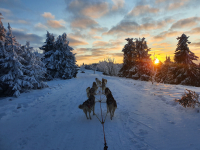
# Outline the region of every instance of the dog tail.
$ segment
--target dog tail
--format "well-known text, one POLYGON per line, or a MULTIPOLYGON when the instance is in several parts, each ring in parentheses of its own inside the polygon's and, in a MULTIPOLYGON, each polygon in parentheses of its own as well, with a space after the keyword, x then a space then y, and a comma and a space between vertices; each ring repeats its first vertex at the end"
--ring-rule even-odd
POLYGON ((79 109, 83 109, 83 105, 79 105, 78 107, 79 109))

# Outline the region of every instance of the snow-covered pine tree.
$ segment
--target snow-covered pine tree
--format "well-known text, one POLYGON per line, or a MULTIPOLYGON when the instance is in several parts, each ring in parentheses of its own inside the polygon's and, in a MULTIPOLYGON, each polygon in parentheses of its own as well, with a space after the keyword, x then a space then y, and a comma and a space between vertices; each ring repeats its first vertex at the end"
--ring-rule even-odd
POLYGON ((32 88, 32 86, 29 81, 30 79, 30 78, 23 75, 23 71, 22 71, 24 66, 20 62, 24 60, 21 56, 17 55, 16 51, 19 51, 20 47, 12 33, 12 30, 8 22, 8 31, 6 35, 5 42, 4 47, 5 45, 5 49, 4 58, 2 59, 0 59, 0 66, 1 70, 0 75, 0 79, 2 83, 3 86, 2 87, 5 95, 10 95, 19 96, 21 91, 23 91, 24 88, 32 88))
MULTIPOLYGON (((4 52, 5 54, 4 41, 5 43, 6 29, 4 27, 2 22, 1 19, 3 19, 3 17, 1 13, 0 12, 0 61, 4 59, 5 57, 4 52)), ((3 93, 3 84, 1 80, 0 81, 0 95, 4 94, 3 93)), ((1 71, 0 75, 2 73, 2 69, 0 67, 0 73, 1 71)))
POLYGON ((177 47, 175 51, 174 61, 175 61, 176 66, 172 68, 171 72, 173 75, 173 79, 172 83, 176 84, 180 84, 196 86, 200 86, 200 69, 193 61, 193 60, 197 60, 199 58, 192 52, 191 52, 188 46, 191 42, 188 41, 189 36, 188 38, 185 34, 182 34, 181 37, 179 37, 177 38, 178 42, 177 47))
MULTIPOLYGON (((48 52, 47 53, 50 54, 51 54, 49 58, 45 58, 47 70, 49 75, 53 78, 58 78, 69 79, 73 77, 76 77, 77 71, 78 70, 76 65, 75 54, 72 53, 73 48, 69 46, 69 40, 68 42, 66 33, 63 33, 63 35, 58 37, 54 45, 54 49, 48 52)), ((46 56, 46 52, 45 54, 46 56)))
POLYGON ((124 47, 122 50, 123 53, 124 51, 124 54, 123 65, 121 69, 120 68, 119 76, 125 77, 129 77, 129 71, 134 65, 135 62, 134 57, 136 57, 135 44, 133 41, 133 38, 128 38, 124 40, 128 41, 128 42, 124 47))
POLYGON ((139 39, 136 38, 134 43, 132 40, 134 39, 128 39, 130 38, 126 39, 128 41, 128 45, 127 43, 122 51, 124 52, 124 63, 122 69, 119 71, 121 72, 120 75, 131 78, 136 79, 148 81, 150 79, 152 68, 152 62, 150 58, 150 54, 147 53, 150 51, 150 48, 148 48, 145 38, 139 39))
POLYGON ((6 33, 6 29, 5 29, 1 20, 2 19, 3 19, 1 12, 0 15, 0 59, 4 58, 5 49, 4 46, 5 39, 6 33))
POLYGON ((53 78, 51 74, 52 74, 52 69, 48 67, 52 66, 48 63, 52 62, 50 60, 51 55, 55 52, 55 47, 54 49, 55 43, 55 39, 53 34, 51 34, 47 31, 46 37, 46 41, 43 43, 47 43, 41 47, 40 48, 42 51, 43 49, 44 58, 43 56, 42 60, 45 65, 47 69, 47 73, 45 75, 46 80, 52 80, 53 78))
POLYGON ((24 75, 28 76, 31 80, 32 81, 31 84, 32 84, 34 89, 43 88, 48 86, 43 82, 45 80, 44 75, 46 73, 46 69, 44 64, 41 60, 42 56, 42 54, 37 53, 39 52, 34 52, 33 47, 30 47, 30 43, 28 42, 27 41, 25 46, 22 46, 23 51, 23 55, 22 55, 25 61, 24 65, 23 70, 24 75))
POLYGON ((188 44, 192 43, 188 41, 189 35, 188 37, 184 34, 182 34, 181 37, 179 37, 177 38, 178 42, 177 47, 175 51, 174 61, 177 63, 182 64, 191 65, 195 64, 193 62, 193 60, 197 60, 199 58, 192 52, 191 52, 188 46, 188 44))
POLYGON ((3 17, 1 13, 0 14, 0 41, 3 41, 4 43, 6 34, 6 29, 5 29, 1 20, 2 18, 3 20, 3 17))

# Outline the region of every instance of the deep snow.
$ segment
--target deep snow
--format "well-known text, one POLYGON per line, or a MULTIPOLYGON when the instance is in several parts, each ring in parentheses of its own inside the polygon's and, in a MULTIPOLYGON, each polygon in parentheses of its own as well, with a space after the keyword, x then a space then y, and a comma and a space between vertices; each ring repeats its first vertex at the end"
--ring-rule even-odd
MULTIPOLYGON (((184 108, 173 100, 176 98, 180 98, 186 88, 195 91, 200 95, 200 88, 188 86, 160 84, 151 84, 151 82, 146 82, 123 78, 106 76, 99 72, 93 75, 93 71, 86 70, 85 73, 78 73, 77 78, 66 80, 56 80, 48 82, 49 88, 38 90, 33 90, 27 93, 24 93, 18 98, 9 97, 0 99, 0 150, 90 150, 103 150, 104 145, 103 130, 102 125, 96 117, 92 115, 92 120, 87 120, 82 110, 78 109, 78 105, 83 103, 87 98, 86 89, 89 85, 91 87, 96 77, 100 79, 105 78, 108 80, 107 86, 111 89, 113 95, 117 102, 118 107, 115 112, 114 120, 110 120, 110 115, 107 116, 105 123, 105 132, 108 150, 200 150, 200 113, 198 113, 199 108, 184 108)), ((100 117, 100 104, 96 103, 95 113, 100 117)), ((102 103, 103 115, 105 118, 106 112, 106 104, 102 103)))

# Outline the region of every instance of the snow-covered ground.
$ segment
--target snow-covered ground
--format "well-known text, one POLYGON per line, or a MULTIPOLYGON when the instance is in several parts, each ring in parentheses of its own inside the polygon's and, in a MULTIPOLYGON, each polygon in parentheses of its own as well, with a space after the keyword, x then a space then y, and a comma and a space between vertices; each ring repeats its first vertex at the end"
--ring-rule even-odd
MULTIPOLYGON (((11 97, 0 99, 0 150, 103 150, 104 144, 103 128, 96 116, 92 116, 92 120, 87 120, 82 110, 78 109, 78 105, 83 103, 87 99, 86 88, 92 85, 96 77, 100 79, 105 78, 108 80, 107 86, 111 89, 113 95, 117 102, 118 107, 115 112, 114 120, 110 120, 110 115, 107 116, 105 123, 105 132, 108 150, 200 150, 200 113, 198 113, 199 108, 184 108, 173 100, 176 98, 180 98, 186 88, 195 91, 200 95, 200 88, 187 86, 175 85, 156 84, 152 85, 151 82, 135 81, 135 80, 116 77, 105 76, 98 72, 94 75, 92 71, 86 70, 86 73, 79 73, 76 78, 68 80, 56 80, 48 82, 49 88, 38 90, 33 90, 28 93, 24 93, 18 98, 11 97)), ((101 118, 100 103, 96 103, 95 113, 101 118)), ((102 102, 103 116, 106 117, 106 104, 102 102)), ((101 98, 105 98, 102 94, 101 98)))

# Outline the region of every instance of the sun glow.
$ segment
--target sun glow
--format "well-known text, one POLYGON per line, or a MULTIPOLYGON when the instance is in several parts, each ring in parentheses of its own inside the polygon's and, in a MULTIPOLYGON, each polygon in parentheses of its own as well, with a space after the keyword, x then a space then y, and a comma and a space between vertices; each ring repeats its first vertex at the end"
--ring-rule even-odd
POLYGON ((160 61, 156 58, 154 62, 156 64, 160 63, 158 62, 160 61))

